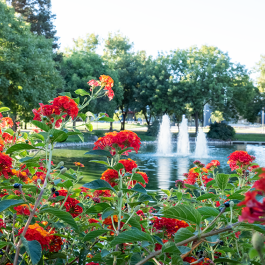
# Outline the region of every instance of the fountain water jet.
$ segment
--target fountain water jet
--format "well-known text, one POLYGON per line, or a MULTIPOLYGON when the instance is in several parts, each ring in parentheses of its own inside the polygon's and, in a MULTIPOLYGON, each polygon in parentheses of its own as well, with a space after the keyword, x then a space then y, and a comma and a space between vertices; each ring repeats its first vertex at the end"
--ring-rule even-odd
POLYGON ((185 115, 182 116, 182 121, 179 127, 178 139, 177 144, 177 154, 179 155, 186 156, 189 154, 190 148, 189 138, 188 129, 188 121, 185 117, 185 115))
POLYGON ((207 157, 208 155, 208 151, 206 135, 203 131, 204 130, 200 129, 199 130, 196 140, 195 157, 198 158, 207 157))
POLYGON ((161 123, 159 132, 158 137, 158 144, 157 153, 160 155, 167 155, 171 154, 172 148, 171 138, 170 121, 169 116, 165 114, 162 118, 162 123, 161 123))

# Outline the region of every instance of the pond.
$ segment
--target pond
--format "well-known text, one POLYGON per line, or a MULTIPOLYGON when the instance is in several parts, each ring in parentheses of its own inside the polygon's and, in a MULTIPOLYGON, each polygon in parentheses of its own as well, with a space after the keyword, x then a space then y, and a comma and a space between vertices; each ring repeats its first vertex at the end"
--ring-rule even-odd
MULTIPOLYGON (((199 158, 192 155, 194 153, 195 145, 191 143, 191 155, 184 157, 178 156, 174 153, 169 156, 159 156, 156 152, 156 144, 144 143, 137 154, 133 153, 129 154, 129 157, 137 162, 140 170, 146 172, 149 178, 149 182, 146 188, 148 190, 169 189, 174 186, 176 179, 183 179, 183 173, 187 173, 189 169, 193 167, 193 160, 199 160, 205 164, 209 163, 213 159, 219 160, 221 164, 218 172, 231 173, 229 166, 227 162, 229 154, 237 150, 245 150, 250 154, 255 156, 256 158, 255 162, 261 166, 265 166, 265 146, 255 145, 224 145, 208 144, 208 158, 199 158)), ((91 162, 89 160, 104 160, 104 157, 95 156, 95 157, 84 155, 84 153, 92 149, 94 145, 93 144, 79 147, 67 147, 67 149, 55 149, 54 152, 53 161, 56 162, 64 161, 66 167, 76 169, 74 162, 80 162, 86 166, 82 170, 84 178, 80 184, 83 184, 101 177, 101 174, 107 169, 104 165, 91 162)), ((173 151, 176 152, 176 145, 173 151)))

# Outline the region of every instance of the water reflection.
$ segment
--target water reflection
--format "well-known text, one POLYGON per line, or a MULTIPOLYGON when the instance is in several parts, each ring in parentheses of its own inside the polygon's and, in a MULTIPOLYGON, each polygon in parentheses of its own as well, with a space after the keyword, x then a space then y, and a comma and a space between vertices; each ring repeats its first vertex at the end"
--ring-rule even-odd
MULTIPOLYGON (((193 161, 197 159, 194 155, 192 155, 185 157, 181 157, 174 154, 170 156, 160 156, 156 154, 156 145, 152 144, 147 144, 142 146, 138 154, 131 153, 129 157, 136 161, 141 171, 146 172, 149 178, 149 182, 146 188, 149 190, 168 189, 175 186, 175 180, 179 179, 183 179, 183 173, 187 173, 189 169, 193 167, 193 161)), ((81 184, 100 178, 102 173, 106 170, 105 165, 88 162, 91 160, 104 160, 106 161, 104 157, 95 157, 84 155, 85 152, 92 149, 94 145, 83 147, 69 147, 66 149, 54 149, 54 162, 57 163, 64 160, 66 167, 76 169, 73 162, 82 162, 86 167, 81 169, 84 177, 81 184)), ((220 161, 221 165, 217 171, 231 174, 231 170, 227 164, 227 157, 236 150, 245 150, 256 157, 256 162, 261 166, 265 166, 264 155, 265 157, 265 146, 253 145, 214 145, 212 144, 208 146, 208 158, 199 159, 203 164, 208 164, 211 160, 216 159, 220 161)), ((194 152, 194 146, 191 145, 191 152, 194 152)))

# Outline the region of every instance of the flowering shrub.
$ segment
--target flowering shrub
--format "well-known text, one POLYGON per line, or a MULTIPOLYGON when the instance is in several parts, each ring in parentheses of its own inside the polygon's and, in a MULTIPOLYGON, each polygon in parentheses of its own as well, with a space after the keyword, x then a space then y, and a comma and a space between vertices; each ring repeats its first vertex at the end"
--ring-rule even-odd
MULTIPOLYGON (((63 160, 57 164, 52 163, 52 154, 55 143, 64 141, 71 135, 82 135, 79 130, 69 131, 65 129, 68 122, 79 117, 85 122, 87 116, 80 111, 94 98, 105 95, 112 99, 113 80, 107 76, 101 76, 99 81, 89 80, 90 92, 80 89, 75 92, 79 95, 91 97, 80 105, 80 100, 73 99, 66 93, 56 98, 46 105, 40 104, 40 108, 34 111, 34 119, 32 123, 38 128, 29 133, 14 132, 10 129, 11 121, 1 116, 0 189, 0 249, 0 264, 85 265, 92 264, 137 264, 197 264, 201 265, 218 264, 262 264, 264 256, 265 189, 265 170, 254 163, 255 158, 244 151, 236 151, 229 156, 228 162, 233 174, 218 173, 219 161, 213 159, 206 166, 198 160, 194 161, 194 167, 185 174, 185 180, 176 180, 175 188, 155 193, 144 189, 149 180, 147 173, 140 171, 136 162, 126 157, 133 150, 137 153, 141 145, 140 139, 135 133, 128 131, 109 133, 97 140, 93 149, 87 154, 105 156, 103 161, 95 160, 90 162, 104 164, 106 169, 100 178, 77 188, 76 184, 82 180, 82 169, 84 165, 77 161, 72 166, 77 170, 65 168, 63 160), (38 132, 45 131, 45 136, 38 132), (33 154, 28 150, 36 150, 33 154)), ((102 114, 99 119, 111 121, 110 117, 102 114)))

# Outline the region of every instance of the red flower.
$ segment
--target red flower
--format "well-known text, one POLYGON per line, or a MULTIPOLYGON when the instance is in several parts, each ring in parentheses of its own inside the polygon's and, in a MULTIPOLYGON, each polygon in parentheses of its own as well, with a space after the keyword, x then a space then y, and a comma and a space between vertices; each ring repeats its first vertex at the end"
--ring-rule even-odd
POLYGON ((101 179, 105 180, 106 181, 113 187, 117 185, 118 185, 118 183, 114 181, 119 178, 118 173, 116 170, 112 169, 108 169, 104 172, 103 173, 101 179))
POLYGON ((122 164, 123 164, 124 168, 125 168, 125 172, 132 173, 132 171, 133 169, 138 167, 136 163, 136 162, 129 158, 130 159, 123 159, 118 162, 122 164))
POLYGON ((0 177, 3 176, 4 176, 4 178, 8 179, 9 177, 14 175, 14 174, 11 169, 12 167, 12 162, 13 162, 12 158, 4 153, 0 153, 0 177))
MULTIPOLYGON (((123 130, 125 131, 118 132, 114 132, 106 133, 104 137, 99 138, 94 144, 96 146, 92 149, 94 150, 99 149, 105 150, 109 150, 113 155, 116 153, 115 147, 112 145, 116 144, 122 149, 128 148, 129 147, 133 147, 136 153, 137 153, 139 149, 141 144, 140 139, 137 135, 137 134, 131 131, 123 130)), ((131 151, 132 150, 129 150, 124 153, 127 153, 131 151)))
POLYGON ((52 101, 53 106, 57 108, 62 112, 66 112, 68 115, 72 117, 72 119, 76 118, 78 114, 78 110, 79 111, 77 103, 72 99, 66 96, 60 96, 56 98, 52 101))
POLYGON ((30 214, 29 206, 27 204, 24 204, 14 207, 14 210, 16 210, 16 214, 19 215, 29 216, 30 214))
POLYGON ((74 162, 75 166, 84 167, 84 165, 82 163, 78 162, 74 162))
POLYGON ((1 122, 0 127, 4 128, 5 127, 12 127, 13 126, 13 122, 11 118, 9 117, 5 117, 1 119, 2 124, 1 122))
POLYGON ((233 171, 240 168, 240 169, 244 168, 252 163, 255 159, 255 157, 250 155, 245 151, 236 151, 232 153, 231 153, 229 157, 228 157, 229 159, 227 163, 228 163, 232 171, 233 171))
POLYGON ((92 80, 94 79, 91 80, 87 82, 89 86, 93 86, 91 87, 93 88, 101 85, 100 84, 97 80, 92 80))
POLYGON ((177 232, 180 228, 184 228, 190 226, 184 221, 182 221, 177 219, 161 217, 156 217, 155 215, 154 220, 152 220, 153 224, 153 227, 157 229, 157 230, 161 230, 165 231, 166 235, 169 237, 170 237, 177 232))
POLYGON ((109 190, 96 190, 93 194, 94 197, 100 197, 98 196, 107 197, 111 197, 111 194, 109 190))
POLYGON ((6 228, 6 224, 4 223, 3 219, 0 218, 0 228, 6 228))
POLYGON ((50 234, 49 250, 51 252, 59 252, 61 249, 62 244, 63 246, 63 242, 61 238, 61 237, 54 235, 53 235, 55 232, 55 230, 52 230, 52 232, 50 234))
MULTIPOLYGON (((25 238, 29 241, 37 240, 41 245, 42 249, 48 250, 50 241, 51 240, 50 235, 47 231, 43 230, 45 229, 36 223, 33 225, 29 225, 29 227, 25 235, 25 238)), ((23 232, 24 228, 20 229, 19 230, 18 235, 19 235, 23 232)))
POLYGON ((210 170, 208 171, 213 171, 216 167, 220 166, 220 162, 217 160, 212 160, 211 162, 206 165, 206 169, 210 170))
MULTIPOLYGON (((162 245, 158 243, 156 243, 155 246, 155 251, 157 251, 161 249, 162 249, 162 245)), ((162 241, 164 244, 169 241, 165 239, 162 239, 162 241)))
POLYGON ((145 215, 143 211, 142 210, 138 210, 136 213, 137 215, 142 216, 144 217, 145 215))
POLYGON ((250 223, 252 223, 255 221, 260 221, 264 222, 265 220, 265 198, 263 198, 262 203, 258 201, 257 202, 256 196, 261 192, 257 191, 248 191, 245 195, 245 200, 239 203, 238 206, 244 205, 247 207, 243 208, 240 218, 239 216, 239 221, 243 221, 246 220, 250 223))
POLYGON ((89 262, 91 263, 86 263, 86 265, 99 265, 99 263, 89 262))
POLYGON ((92 223, 98 223, 99 221, 95 219, 91 218, 87 221, 91 224, 92 223))

